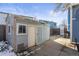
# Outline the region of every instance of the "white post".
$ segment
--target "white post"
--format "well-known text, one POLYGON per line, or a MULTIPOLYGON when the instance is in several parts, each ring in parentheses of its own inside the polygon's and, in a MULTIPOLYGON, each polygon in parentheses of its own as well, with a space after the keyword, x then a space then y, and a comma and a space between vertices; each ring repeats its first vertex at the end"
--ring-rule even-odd
POLYGON ((70 38, 72 43, 72 29, 73 31, 72 26, 72 14, 73 10, 72 9, 72 5, 70 5, 70 38))

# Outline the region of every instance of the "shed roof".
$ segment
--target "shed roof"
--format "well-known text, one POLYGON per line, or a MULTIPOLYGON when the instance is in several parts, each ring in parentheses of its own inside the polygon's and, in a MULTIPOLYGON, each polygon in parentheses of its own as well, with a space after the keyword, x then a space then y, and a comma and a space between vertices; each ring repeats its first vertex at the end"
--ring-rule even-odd
POLYGON ((5 14, 13 15, 16 20, 18 19, 29 20, 27 21, 32 22, 40 24, 45 24, 49 22, 50 21, 44 21, 42 22, 35 19, 37 18, 34 17, 21 15, 12 14, 12 13, 0 12, 0 13, 5 14))

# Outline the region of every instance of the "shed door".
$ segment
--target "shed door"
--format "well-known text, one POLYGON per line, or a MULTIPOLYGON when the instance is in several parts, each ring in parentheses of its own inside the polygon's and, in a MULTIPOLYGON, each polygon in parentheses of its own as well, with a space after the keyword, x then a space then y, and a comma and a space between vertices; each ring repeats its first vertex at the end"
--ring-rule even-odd
POLYGON ((38 45, 42 43, 42 27, 37 27, 37 29, 36 36, 37 34, 36 39, 36 44, 38 45))
POLYGON ((31 26, 29 27, 28 28, 28 47, 34 46, 35 44, 35 35, 36 31, 35 33, 35 27, 31 26))

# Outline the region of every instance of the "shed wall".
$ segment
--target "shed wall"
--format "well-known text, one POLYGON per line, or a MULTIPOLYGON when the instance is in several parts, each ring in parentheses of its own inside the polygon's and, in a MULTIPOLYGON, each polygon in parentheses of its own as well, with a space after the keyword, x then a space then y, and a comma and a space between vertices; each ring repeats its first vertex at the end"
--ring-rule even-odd
POLYGON ((6 38, 8 42, 14 49, 16 52, 17 47, 16 49, 16 32, 15 34, 16 31, 16 27, 15 29, 16 25, 16 22, 15 24, 16 20, 15 21, 14 16, 10 14, 7 14, 6 27, 6 38), (9 28, 10 25, 10 33, 8 32, 9 28))
POLYGON ((37 28, 36 36, 37 34, 36 39, 36 43, 37 45, 41 44, 47 40, 49 40, 50 32, 50 28, 46 25, 42 25, 38 27, 37 28))
POLYGON ((12 26, 13 28, 12 23, 13 25, 12 21, 13 17, 10 15, 9 14, 7 20, 6 25, 7 23, 6 29, 6 33, 7 31, 6 36, 9 43, 10 44, 12 45, 13 41, 12 43, 13 39, 12 35, 13 37, 12 33, 13 35, 12 26), (8 28, 9 30, 8 26, 12 27, 10 29, 10 33, 8 33, 8 28))
POLYGON ((26 24, 26 34, 21 35, 17 34, 19 32, 16 31, 16 36, 17 48, 18 50, 23 49, 25 50, 28 46, 28 35, 27 28, 28 30, 27 23, 28 22, 21 20, 23 19, 18 19, 20 20, 16 20, 16 25, 16 29, 19 27, 17 25, 20 24, 26 24), (22 46, 21 47, 21 45, 22 45, 22 46))

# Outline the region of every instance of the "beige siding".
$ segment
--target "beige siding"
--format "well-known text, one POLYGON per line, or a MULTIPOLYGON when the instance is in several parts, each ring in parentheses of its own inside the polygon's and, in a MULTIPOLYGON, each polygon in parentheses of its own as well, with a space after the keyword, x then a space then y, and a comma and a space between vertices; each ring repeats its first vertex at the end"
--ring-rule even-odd
MULTIPOLYGON (((28 36, 27 31, 27 24, 24 25, 26 25, 26 34, 21 35, 21 34, 18 33, 18 25, 21 24, 25 24, 23 23, 22 23, 18 21, 18 23, 16 23, 16 38, 17 50, 21 50, 19 48, 20 46, 19 45, 23 44, 23 46, 24 48, 22 49, 26 49, 28 46, 28 37, 27 34, 28 36)), ((23 22, 23 21, 22 20, 22 22, 23 22)))
POLYGON ((28 47, 34 46, 35 44, 35 40, 36 38, 35 39, 36 33, 36 29, 35 31, 36 27, 34 26, 28 26, 28 47))
POLYGON ((35 44, 35 38, 36 34, 35 36, 36 29, 35 28, 38 24, 39 23, 35 23, 31 21, 30 23, 30 20, 26 20, 25 18, 25 20, 21 19, 18 19, 17 18, 16 23, 24 24, 28 24, 27 25, 26 29, 27 27, 26 31, 27 29, 27 35, 17 35, 17 43, 21 44, 21 42, 27 43, 25 44, 29 46, 28 47, 34 46, 35 44), (23 38, 25 39, 22 39, 23 38))

